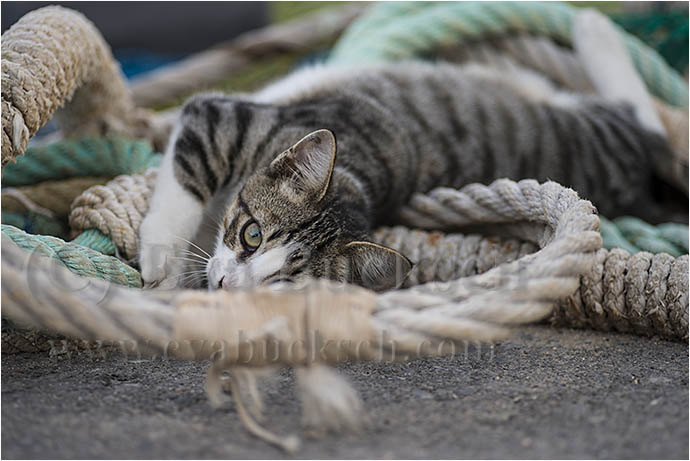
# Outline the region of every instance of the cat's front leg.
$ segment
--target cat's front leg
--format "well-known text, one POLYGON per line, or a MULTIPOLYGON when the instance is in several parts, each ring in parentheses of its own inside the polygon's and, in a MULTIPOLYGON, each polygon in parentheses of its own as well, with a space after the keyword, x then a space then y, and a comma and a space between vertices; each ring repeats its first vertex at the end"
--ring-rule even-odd
POLYGON ((176 178, 174 172, 174 160, 175 152, 169 152, 164 158, 150 203, 149 211, 140 226, 140 254, 139 259, 142 277, 146 287, 173 288, 181 284, 181 276, 185 266, 185 256, 184 251, 195 234, 203 218, 204 203, 183 187, 176 178))
POLYGON ((234 148, 239 144, 236 139, 244 135, 245 127, 240 127, 230 119, 228 114, 234 114, 231 100, 219 94, 209 93, 194 96, 186 102, 181 112, 179 121, 171 137, 150 203, 149 211, 140 228, 140 264, 145 286, 161 286, 172 287, 182 284, 181 275, 190 257, 185 251, 201 225, 207 207, 218 191, 228 184, 232 172, 231 163, 239 150, 234 148))

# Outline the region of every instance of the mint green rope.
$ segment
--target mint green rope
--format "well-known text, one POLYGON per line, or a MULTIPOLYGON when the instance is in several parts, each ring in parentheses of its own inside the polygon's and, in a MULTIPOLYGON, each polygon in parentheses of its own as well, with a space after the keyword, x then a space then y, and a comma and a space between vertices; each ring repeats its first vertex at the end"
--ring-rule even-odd
POLYGON ((620 217, 611 221, 600 216, 600 230, 605 248, 622 248, 633 254, 643 250, 653 253, 667 253, 675 257, 688 253, 689 248, 689 234, 687 225, 670 223, 654 226, 634 217, 620 217))
MULTIPOLYGON (((521 32, 544 36, 567 45, 571 43, 571 21, 578 8, 562 3, 518 2, 393 2, 383 2, 375 5, 349 27, 336 44, 329 60, 331 64, 348 66, 384 60, 395 60, 426 56, 440 46, 487 38, 500 34, 521 32)), ((618 27, 636 67, 652 93, 673 106, 688 108, 688 85, 680 75, 666 63, 658 53, 633 36, 618 27)))
MULTIPOLYGON (((111 282, 130 287, 142 287, 142 281, 139 272, 114 257, 105 255, 86 247, 49 236, 32 235, 14 227, 2 224, 2 235, 8 237, 20 247, 26 251, 54 259, 72 271, 79 275, 87 277, 95 277, 107 280, 111 282)), ((31 271, 30 266, 26 270, 31 271)))
POLYGON ((111 238, 96 229, 88 229, 83 232, 72 241, 72 243, 78 244, 107 255, 116 255, 117 249, 111 238))
POLYGON ((71 177, 88 176, 114 176, 141 172, 160 163, 161 155, 154 153, 149 143, 145 141, 134 141, 119 137, 111 137, 103 138, 90 137, 76 140, 67 140, 40 146, 30 146, 24 155, 18 158, 16 163, 9 164, 5 167, 2 178, 2 185, 12 187, 35 184, 47 180, 57 180, 71 177))

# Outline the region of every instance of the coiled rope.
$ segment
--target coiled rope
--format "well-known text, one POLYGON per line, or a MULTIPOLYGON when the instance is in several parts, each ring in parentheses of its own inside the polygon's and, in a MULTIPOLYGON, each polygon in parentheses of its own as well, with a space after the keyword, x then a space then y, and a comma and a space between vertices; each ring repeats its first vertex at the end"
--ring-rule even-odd
POLYGON ((58 6, 51 6, 29 12, 3 34, 2 75, 2 168, 24 152, 30 139, 54 114, 67 101, 71 102, 56 115, 65 137, 72 136, 120 134, 136 138, 146 138, 149 114, 135 107, 118 65, 112 56, 110 49, 94 25, 81 14, 58 6))
MULTIPOLYGON (((382 228, 374 234, 374 241, 397 249, 417 263, 404 285, 408 287, 433 281, 446 281, 482 273, 503 263, 514 261, 535 251, 540 242, 535 240, 535 226, 518 223, 518 217, 501 225, 500 231, 510 233, 519 239, 503 239, 469 235, 446 235, 439 232, 425 232, 409 228, 420 228, 455 231, 474 225, 492 222, 496 216, 466 200, 466 191, 478 186, 470 185, 460 191, 449 189, 437 189, 425 195, 417 195, 403 212, 404 224, 410 227, 382 228)), ((677 280, 687 268, 687 256, 676 258, 666 255, 652 255, 647 252, 632 256, 623 250, 604 251, 597 255, 597 262, 608 269, 596 270, 584 276, 582 281, 594 295, 560 303, 553 320, 553 324, 631 332, 680 340, 687 339, 687 287, 682 283, 668 282, 669 277, 677 280), (627 267, 626 273, 636 275, 621 278, 622 284, 612 288, 607 283, 618 275, 620 266, 627 267), (647 302, 647 293, 660 293, 669 296, 658 306, 647 302), (649 264, 643 270, 652 272, 641 274, 638 261, 652 258, 663 263, 649 264), (648 317, 658 314, 666 320, 662 322, 650 322, 648 317), (639 285, 648 282, 641 295, 637 293, 639 285), (630 321, 631 327, 620 327, 630 321), (668 283, 674 288, 667 290, 668 283)), ((89 203, 88 213, 99 214, 97 229, 104 235, 111 235, 110 223, 122 224, 120 220, 111 220, 107 204, 102 201, 89 203)), ((131 210, 136 208, 127 204, 131 197, 149 197, 152 191, 142 189, 144 181, 129 182, 137 191, 128 192, 121 183, 115 185, 122 200, 120 205, 131 210)), ((70 217, 72 222, 82 221, 79 217, 85 210, 75 206, 70 217)), ((113 240, 116 246, 121 249, 128 245, 119 234, 113 240)), ((144 211, 132 221, 140 223, 148 207, 140 203, 137 208, 144 211)), ((155 180, 152 171, 146 183, 151 188, 155 180)), ((126 231, 126 235, 137 235, 137 228, 126 231)))
POLYGON ((148 210, 148 199, 153 190, 156 173, 156 169, 151 169, 142 175, 125 175, 119 176, 104 186, 96 186, 89 189, 79 196, 72 204, 72 210, 69 217, 70 227, 77 232, 90 229, 98 229, 113 240, 125 259, 133 260, 137 257, 138 241, 138 230, 145 214, 148 210))
MULTIPOLYGON (((445 338, 466 339, 466 333, 476 339, 487 339, 500 329, 500 325, 536 320, 547 314, 556 300, 569 296, 577 289, 580 275, 589 271, 594 263, 593 255, 601 245, 601 237, 597 231, 598 219, 590 203, 578 198, 575 192, 554 183, 539 184, 532 180, 519 181, 499 180, 488 186, 472 185, 455 192, 455 212, 465 209, 480 216, 472 221, 498 224, 525 221, 542 250, 510 263, 500 265, 480 275, 444 282, 429 283, 401 290, 379 294, 348 286, 339 290, 372 301, 377 323, 391 331, 399 331, 401 341, 410 347, 409 338, 418 335, 440 341, 445 338), (477 323, 476 335, 468 327, 474 322, 454 324, 454 320, 470 319, 477 323)), ((7 236, 3 236, 3 250, 7 251, 9 264, 3 272, 5 312, 13 318, 37 327, 46 327, 79 337, 97 339, 132 339, 146 342, 147 335, 136 335, 111 320, 103 322, 103 311, 126 299, 138 313, 128 319, 118 318, 134 331, 166 330, 169 338, 171 327, 157 324, 153 317, 172 310, 169 303, 179 306, 181 300, 197 299, 216 305, 217 300, 237 298, 248 302, 217 305, 217 310, 242 309, 237 315, 249 315, 253 300, 272 290, 262 289, 232 293, 180 292, 149 292, 113 287, 105 306, 89 304, 87 295, 63 291, 49 282, 38 284, 42 292, 27 296, 30 290, 22 274, 29 255, 17 252, 7 236), (44 294, 64 306, 48 305, 41 299, 44 294), (147 306, 154 304, 165 307, 148 310, 147 306)), ((187 322, 179 327, 196 339, 223 340, 225 332, 242 330, 245 325, 239 318, 238 323, 214 322, 211 330, 204 330, 204 322, 187 322)), ((32 279, 40 280, 52 265, 38 257, 32 279)), ((289 296, 299 292, 305 305, 311 291, 285 288, 273 296, 289 296)), ((81 280, 74 274, 52 267, 69 280, 81 280)), ((274 313, 284 310, 282 302, 270 306, 274 313)), ((191 308, 173 311, 183 316, 196 310, 191 308)), ((94 280, 91 286, 102 289, 104 284, 94 280)), ((328 316, 324 314, 321 321, 328 322, 328 316)))

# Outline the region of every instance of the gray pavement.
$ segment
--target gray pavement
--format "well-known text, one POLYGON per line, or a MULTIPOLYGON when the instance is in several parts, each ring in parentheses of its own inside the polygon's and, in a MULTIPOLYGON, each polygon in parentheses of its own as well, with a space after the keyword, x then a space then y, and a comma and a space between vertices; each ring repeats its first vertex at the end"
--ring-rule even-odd
MULTIPOLYGON (((319 439, 305 439, 297 458, 688 458, 688 345, 627 335, 536 327, 521 328, 514 337, 489 349, 471 350, 469 355, 392 364, 353 363, 339 367, 361 394, 370 421, 361 434, 329 435, 319 439)), ((156 360, 139 361, 112 350, 100 358, 83 353, 50 357, 46 354, 2 355, 2 458, 280 458, 289 456, 246 433, 232 403, 217 411, 210 408, 202 387, 206 364, 156 360)), ((266 426, 281 434, 299 431, 299 410, 292 371, 285 369, 262 385, 267 406, 266 426)))

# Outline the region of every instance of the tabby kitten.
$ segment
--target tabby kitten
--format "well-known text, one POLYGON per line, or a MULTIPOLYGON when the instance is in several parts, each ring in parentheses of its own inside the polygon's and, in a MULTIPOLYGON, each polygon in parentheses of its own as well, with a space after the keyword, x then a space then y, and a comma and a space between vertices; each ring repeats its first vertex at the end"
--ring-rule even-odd
POLYGON ((605 18, 588 12, 575 21, 575 46, 603 97, 558 92, 545 79, 523 70, 507 76, 481 67, 409 62, 350 69, 315 67, 302 70, 252 96, 198 95, 187 101, 161 167, 150 210, 141 227, 141 270, 146 284, 175 283, 185 261, 174 258, 197 231, 205 210, 213 197, 237 192, 220 223, 215 250, 206 267, 209 289, 221 289, 292 280, 307 276, 323 277, 360 284, 380 291, 397 286, 411 267, 411 262, 397 251, 366 241, 375 225, 394 222, 398 210, 415 193, 441 186, 458 187, 474 182, 488 183, 499 177, 549 179, 568 185, 595 203, 603 214, 612 215, 633 211, 649 194, 652 169, 650 159, 668 150, 663 127, 614 30, 605 18))

